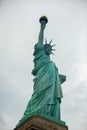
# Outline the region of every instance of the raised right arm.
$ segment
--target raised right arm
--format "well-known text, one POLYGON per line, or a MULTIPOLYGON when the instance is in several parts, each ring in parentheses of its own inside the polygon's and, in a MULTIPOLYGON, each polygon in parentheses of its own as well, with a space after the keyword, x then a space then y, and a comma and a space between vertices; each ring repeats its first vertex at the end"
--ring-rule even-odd
POLYGON ((39 35, 38 40, 38 44, 43 44, 44 36, 44 30, 46 26, 46 25, 45 21, 41 21, 41 23, 39 35))

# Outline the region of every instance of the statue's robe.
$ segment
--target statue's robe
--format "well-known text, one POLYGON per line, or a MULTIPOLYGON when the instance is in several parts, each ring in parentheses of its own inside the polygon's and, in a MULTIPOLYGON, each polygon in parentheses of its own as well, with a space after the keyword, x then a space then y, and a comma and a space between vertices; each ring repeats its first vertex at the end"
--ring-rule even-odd
POLYGON ((35 76, 33 82, 34 80, 34 91, 31 98, 29 102, 22 118, 19 123, 23 122, 26 119, 33 113, 35 113, 44 114, 55 117, 55 118, 60 119, 60 107, 61 99, 63 96, 61 87, 61 83, 64 81, 59 79, 61 78, 62 80, 62 75, 59 76, 57 67, 55 65, 50 59, 49 56, 46 55, 44 51, 44 45, 39 43, 37 43, 34 47, 35 51, 34 49, 34 68, 32 72, 33 75, 35 76))
MULTIPOLYGON (((45 53, 44 50, 44 45, 39 43, 37 43, 34 48, 35 49, 34 52, 34 68, 32 72, 33 75, 35 76, 34 81, 34 91, 32 96, 27 106, 27 108, 25 112, 25 115, 30 113, 38 111, 40 113, 45 113, 51 115, 53 114, 51 108, 50 109, 49 111, 48 108, 49 110, 48 106, 51 105, 55 105, 55 108, 57 103, 57 102, 61 103, 61 99, 63 96, 61 86, 61 82, 59 76, 57 67, 55 65, 45 53)), ((55 115, 53 116, 57 116, 59 115, 55 115)), ((57 107, 59 107, 58 105, 57 107)))

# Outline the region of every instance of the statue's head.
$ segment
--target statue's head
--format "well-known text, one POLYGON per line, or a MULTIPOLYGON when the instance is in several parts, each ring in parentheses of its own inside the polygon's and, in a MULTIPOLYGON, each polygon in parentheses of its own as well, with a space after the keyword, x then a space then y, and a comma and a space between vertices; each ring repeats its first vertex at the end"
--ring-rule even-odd
POLYGON ((56 45, 51 45, 52 39, 48 44, 46 39, 45 38, 44 50, 46 55, 49 56, 51 56, 49 55, 54 53, 51 51, 56 50, 51 48, 54 46, 56 45))

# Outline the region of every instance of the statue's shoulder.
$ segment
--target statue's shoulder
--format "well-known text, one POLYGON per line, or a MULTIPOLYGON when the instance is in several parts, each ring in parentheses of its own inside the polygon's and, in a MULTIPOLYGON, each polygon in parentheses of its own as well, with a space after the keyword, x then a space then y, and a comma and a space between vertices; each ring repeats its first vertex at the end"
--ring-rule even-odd
POLYGON ((37 43, 34 45, 34 49, 39 49, 44 48, 44 45, 41 43, 37 43))

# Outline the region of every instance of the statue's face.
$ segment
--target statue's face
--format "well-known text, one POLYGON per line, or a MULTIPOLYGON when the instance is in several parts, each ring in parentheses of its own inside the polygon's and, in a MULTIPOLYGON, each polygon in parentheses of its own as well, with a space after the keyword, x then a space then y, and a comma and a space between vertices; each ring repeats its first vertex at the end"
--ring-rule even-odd
POLYGON ((51 49, 50 46, 44 46, 44 50, 47 56, 48 54, 48 57, 51 53, 51 49))
POLYGON ((45 51, 46 55, 50 56, 48 55, 50 55, 50 51, 46 50, 45 51))

